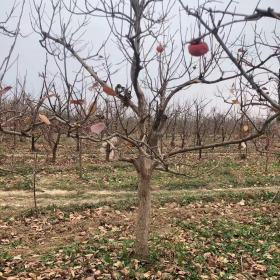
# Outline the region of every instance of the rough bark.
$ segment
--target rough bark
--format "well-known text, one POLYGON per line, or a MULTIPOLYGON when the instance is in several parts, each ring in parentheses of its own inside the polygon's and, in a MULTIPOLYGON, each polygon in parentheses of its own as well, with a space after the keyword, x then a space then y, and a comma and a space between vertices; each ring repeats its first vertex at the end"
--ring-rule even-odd
POLYGON ((50 161, 52 162, 50 163, 55 163, 57 158, 57 146, 55 145, 52 150, 52 156, 50 161))
POLYGON ((80 148, 80 138, 78 132, 76 135, 76 152, 79 152, 80 148))
POLYGON ((138 174, 139 181, 138 186, 138 199, 139 201, 137 218, 136 225, 136 237, 135 252, 137 257, 141 259, 147 259, 149 251, 148 250, 148 241, 150 225, 151 213, 151 178, 153 170, 153 160, 143 157, 139 157, 135 162, 135 164, 138 174))
POLYGON ((57 135, 57 136, 53 144, 52 149, 52 155, 51 162, 54 163, 55 163, 57 158, 57 154, 58 146, 60 142, 60 139, 61 135, 59 131, 57 135))
POLYGON ((110 160, 110 156, 111 148, 109 143, 107 143, 106 146, 106 162, 109 162, 110 160))
POLYGON ((36 146, 35 143, 36 145, 36 140, 34 135, 32 135, 31 142, 31 152, 35 152, 36 150, 36 146))

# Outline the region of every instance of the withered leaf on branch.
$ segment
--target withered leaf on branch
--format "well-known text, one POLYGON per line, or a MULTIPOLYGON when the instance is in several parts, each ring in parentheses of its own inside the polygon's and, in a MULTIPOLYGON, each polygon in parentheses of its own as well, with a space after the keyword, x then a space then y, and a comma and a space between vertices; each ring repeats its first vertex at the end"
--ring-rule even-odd
POLYGON ((84 102, 84 100, 82 99, 75 99, 77 100, 72 99, 71 101, 70 99, 70 104, 78 105, 82 105, 84 102))
POLYGON ((43 114, 38 114, 39 119, 44 123, 48 125, 51 125, 51 123, 47 116, 46 116, 43 114))
POLYGON ((243 48, 239 48, 238 51, 239 52, 244 52, 244 49, 243 48))
POLYGON ((90 106, 88 110, 88 115, 94 114, 97 110, 97 100, 95 100, 90 106))
POLYGON ((4 95, 5 94, 10 90, 13 88, 10 86, 8 86, 0 90, 0 96, 4 95))
POLYGON ((248 132, 249 130, 249 126, 248 125, 244 125, 242 129, 243 129, 244 132, 248 132))
POLYGON ((57 95, 56 94, 52 92, 48 92, 48 94, 43 97, 42 100, 42 101, 46 101, 44 100, 48 99, 52 97, 56 97, 57 95))
POLYGON ((107 86, 103 86, 103 91, 108 95, 113 96, 117 96, 117 93, 111 88, 107 86))
POLYGON ((241 103, 237 100, 239 99, 234 99, 233 101, 232 99, 232 104, 237 105, 239 105, 241 103))
POLYGON ((105 123, 103 122, 98 122, 100 123, 93 124, 90 128, 91 132, 96 134, 100 134, 106 127, 105 123))
POLYGON ((50 91, 51 92, 47 92, 49 93, 45 96, 48 98, 54 97, 57 96, 55 93, 50 91))

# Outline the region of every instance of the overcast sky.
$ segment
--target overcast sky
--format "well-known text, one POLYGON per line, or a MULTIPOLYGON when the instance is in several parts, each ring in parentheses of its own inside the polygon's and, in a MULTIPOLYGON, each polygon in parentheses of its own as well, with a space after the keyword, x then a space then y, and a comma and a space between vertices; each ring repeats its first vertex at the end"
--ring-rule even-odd
MULTIPOLYGON (((45 56, 45 52, 39 44, 39 36, 33 32, 30 22, 30 5, 28 0, 26 5, 21 29, 26 36, 18 41, 17 47, 14 53, 13 57, 19 57, 18 62, 18 69, 22 78, 26 72, 28 74, 28 90, 34 94, 38 91, 40 83, 38 75, 43 69, 45 56)), ((104 40, 106 29, 102 21, 95 20, 94 25, 93 32, 88 32, 85 39, 91 42, 96 42, 104 40)), ((237 11, 241 13, 252 13, 259 0, 240 0, 237 6, 237 11)), ((199 86, 193 89, 197 97, 198 96, 211 98, 216 90, 216 86, 207 87, 207 89, 199 86)), ((280 0, 262 0, 259 7, 266 9, 271 7, 280 12, 280 0)), ((4 14, 8 12, 11 7, 13 0, 1 0, 1 5, 0 18, 2 18, 4 14)), ((16 64, 10 70, 5 80, 5 84, 13 84, 16 76, 16 64)), ((8 52, 10 41, 1 39, 1 46, 0 61, 3 57, 8 52)), ((260 21, 259 25, 266 30, 273 29, 275 22, 274 20, 267 20, 265 21, 260 21)), ((196 4, 198 0, 184 0, 190 6, 196 4)), ((54 65, 51 64, 50 71, 54 73, 57 71, 54 65)), ((238 35, 239 30, 234 30, 238 35)), ((20 4, 21 0, 16 1, 20 4)), ((47 4, 49 0, 45 0, 47 4)))

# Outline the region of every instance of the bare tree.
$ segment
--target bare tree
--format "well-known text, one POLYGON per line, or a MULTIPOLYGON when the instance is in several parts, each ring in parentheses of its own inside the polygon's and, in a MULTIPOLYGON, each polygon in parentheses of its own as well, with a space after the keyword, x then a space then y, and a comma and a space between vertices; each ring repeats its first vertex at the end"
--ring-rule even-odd
MULTIPOLYGON (((243 19, 228 21, 229 4, 218 18, 219 11, 212 11, 206 8, 209 1, 193 10, 188 8, 180 1, 184 11, 179 17, 171 17, 178 12, 178 1, 173 0, 163 1, 140 0, 120 1, 100 0, 102 1, 86 0, 81 2, 76 0, 69 1, 51 0, 49 4, 52 10, 51 14, 46 15, 43 2, 34 1, 33 25, 35 30, 41 37, 40 43, 45 50, 57 58, 65 52, 67 59, 75 59, 88 73, 97 89, 116 102, 120 102, 127 109, 130 116, 134 118, 133 127, 129 130, 113 131, 104 140, 117 136, 128 143, 133 147, 134 153, 120 159, 133 164, 138 174, 138 195, 139 201, 136 225, 136 242, 135 249, 138 257, 146 259, 148 252, 148 241, 151 212, 151 179, 155 168, 171 173, 172 163, 171 159, 183 153, 245 142, 249 141, 263 134, 269 123, 279 116, 279 105, 277 100, 263 90, 258 80, 257 70, 263 71, 265 65, 278 56, 278 51, 272 48, 272 52, 265 58, 255 64, 242 66, 228 46, 237 46, 231 43, 229 37, 219 35, 227 28, 231 28, 237 23, 259 19, 253 16, 239 16, 243 19), (160 148, 168 120, 169 108, 174 96, 186 94, 192 85, 201 84, 213 84, 224 81, 235 81, 237 80, 251 89, 242 95, 242 106, 268 106, 278 111, 264 118, 261 124, 253 126, 252 132, 245 137, 213 143, 207 143, 170 150, 160 148), (104 42, 90 50, 83 44, 81 39, 88 23, 96 18, 100 19, 107 28, 109 36, 104 36, 104 42), (187 53, 186 42, 191 41, 192 45, 199 44, 203 37, 209 44, 210 53, 200 58, 193 58, 187 53), (181 16, 197 24, 193 31, 185 34, 180 21, 181 16), (234 71, 223 70, 222 66, 229 60, 235 67, 234 71), (262 97, 264 101, 255 102, 253 98, 247 103, 249 97, 262 97), (80 19, 79 24, 73 25, 76 18, 80 19), (110 39, 114 39, 114 46, 110 45, 110 39), (109 55, 114 50, 117 55, 109 55), (129 68, 129 76, 125 74, 129 68), (121 69, 125 70, 120 76, 121 69)), ((97 142, 104 139, 85 135, 81 136, 97 142)), ((250 62, 251 49, 246 47, 246 59, 250 62)), ((119 116, 120 124, 125 121, 119 116)), ((207 49, 204 42, 203 49, 207 49)))

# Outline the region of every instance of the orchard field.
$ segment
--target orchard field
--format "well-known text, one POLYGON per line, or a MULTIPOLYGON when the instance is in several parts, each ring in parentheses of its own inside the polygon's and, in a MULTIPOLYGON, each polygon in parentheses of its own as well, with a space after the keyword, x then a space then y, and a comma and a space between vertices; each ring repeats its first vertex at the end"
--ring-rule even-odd
POLYGON ((103 154, 92 145, 87 145, 83 154, 82 178, 78 167, 78 155, 71 153, 76 147, 59 147, 60 151, 56 163, 46 163, 45 155, 38 152, 36 183, 37 210, 34 209, 33 186, 34 157, 26 143, 20 143, 20 149, 13 151, 12 145, 4 145, 1 150, 0 205, 1 214, 0 225, 0 279, 280 279, 280 224, 279 213, 280 165, 278 157, 271 156, 266 171, 264 165, 265 157, 254 151, 248 151, 247 159, 241 159, 237 149, 219 149, 203 153, 200 161, 196 153, 188 154, 181 164, 187 175, 181 176, 157 171, 152 182, 153 210, 152 215, 149 258, 145 261, 138 260, 133 254, 135 210, 137 205, 137 174, 130 165, 116 161, 106 162, 103 154))

